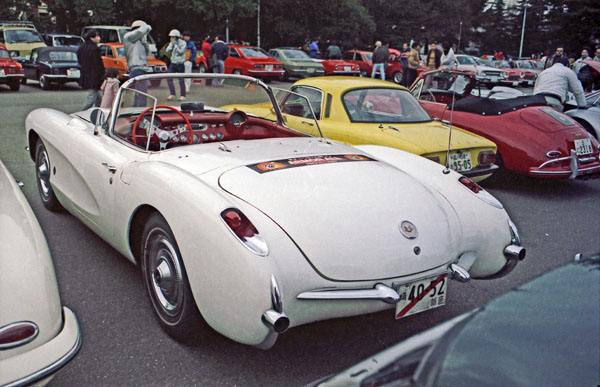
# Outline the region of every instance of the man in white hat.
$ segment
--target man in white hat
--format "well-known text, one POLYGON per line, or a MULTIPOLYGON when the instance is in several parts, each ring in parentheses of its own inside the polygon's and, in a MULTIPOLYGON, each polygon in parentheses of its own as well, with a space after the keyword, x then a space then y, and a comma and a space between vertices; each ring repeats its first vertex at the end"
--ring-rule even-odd
MULTIPOLYGON (((167 55, 170 55, 169 73, 185 73, 185 68, 184 64, 186 57, 187 44, 181 37, 179 30, 173 29, 169 32, 170 42, 166 50, 167 55)), ((179 81, 180 89, 180 94, 179 100, 182 101, 186 99, 186 89, 184 79, 180 77, 179 81)), ((167 99, 171 100, 175 98, 175 89, 172 78, 167 80, 170 93, 167 99)))
MULTIPOLYGON (((130 31, 125 34, 123 38, 125 53, 127 60, 128 71, 130 78, 141 75, 146 74, 150 69, 147 62, 147 57, 150 52, 147 41, 147 34, 151 31, 151 27, 142 20, 137 20, 132 23, 130 31)), ((136 92, 134 99, 134 106, 146 106, 146 97, 136 92)), ((145 93, 147 92, 147 82, 143 81, 134 83, 134 88, 145 93)))

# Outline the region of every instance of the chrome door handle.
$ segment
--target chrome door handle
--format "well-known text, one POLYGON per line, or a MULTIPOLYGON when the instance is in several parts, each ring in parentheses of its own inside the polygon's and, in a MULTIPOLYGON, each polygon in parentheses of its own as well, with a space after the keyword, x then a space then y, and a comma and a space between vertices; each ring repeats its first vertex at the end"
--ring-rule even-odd
POLYGON ((113 166, 108 164, 109 163, 102 163, 102 167, 103 166, 108 169, 109 172, 113 174, 116 173, 117 169, 117 168, 113 166))
POLYGON ((311 121, 307 121, 303 120, 302 123, 312 126, 314 126, 314 123, 311 121))

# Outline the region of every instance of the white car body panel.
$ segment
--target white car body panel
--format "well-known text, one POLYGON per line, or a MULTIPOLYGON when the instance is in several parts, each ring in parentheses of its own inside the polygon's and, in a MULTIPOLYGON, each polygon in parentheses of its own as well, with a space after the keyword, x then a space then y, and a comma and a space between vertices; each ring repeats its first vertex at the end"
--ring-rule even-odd
POLYGON ((0 161, 0 242, 3 251, 0 257, 0 328, 17 322, 30 321, 36 324, 39 330, 38 335, 30 342, 13 348, 0 350, 0 385, 16 383, 30 383, 50 376, 59 364, 63 365, 78 351, 80 344, 80 334, 76 318, 69 309, 61 305, 52 259, 43 233, 25 197, 4 164, 0 161), (66 355, 68 359, 61 360, 66 355))
POLYGON ((95 135, 93 124, 78 117, 88 117, 89 111, 69 115, 47 109, 38 109, 27 115, 26 126, 31 148, 37 135, 45 144, 51 164, 58 170, 51 175, 51 183, 61 204, 132 262, 138 261, 130 244, 130 232, 139 209, 155 209, 165 218, 177 240, 196 304, 206 322, 218 332, 238 342, 260 346, 273 334, 261 320, 262 313, 272 308, 271 277, 275 277, 281 286, 284 309, 292 326, 330 318, 363 314, 396 307, 391 304, 370 300, 337 300, 307 301, 296 298, 301 292, 318 289, 371 289, 378 283, 393 285, 448 272, 448 265, 457 261, 476 278, 488 277, 500 271, 508 262, 502 251, 511 241, 507 211, 487 204, 457 181, 460 175, 454 172, 443 174, 441 165, 412 154, 386 147, 364 146, 356 148, 312 137, 273 138, 225 142, 229 151, 223 151, 219 142, 192 145, 155 152, 145 152, 108 135, 102 129, 95 135), (380 160, 305 166, 260 174, 247 167, 252 164, 294 157, 359 153, 380 160), (257 256, 241 243, 219 216, 226 208, 237 208, 249 218, 268 244, 269 252, 265 257, 257 256), (411 220, 419 230, 419 239, 404 239, 398 228, 402 220, 411 220), (412 251, 417 244, 424 251, 420 257, 412 251), (364 270, 358 280, 356 270, 364 270))

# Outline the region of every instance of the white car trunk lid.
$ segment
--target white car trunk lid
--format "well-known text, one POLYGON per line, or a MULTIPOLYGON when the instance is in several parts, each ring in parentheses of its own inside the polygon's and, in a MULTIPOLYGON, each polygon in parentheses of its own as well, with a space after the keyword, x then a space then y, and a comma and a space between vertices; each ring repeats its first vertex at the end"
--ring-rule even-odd
POLYGON ((443 265, 456 256, 456 241, 461 232, 456 216, 451 208, 439 194, 430 191, 410 176, 384 163, 355 155, 325 155, 276 160, 234 168, 222 174, 218 182, 223 189, 257 207, 281 226, 295 242, 315 269, 324 276, 333 280, 348 281, 381 279, 403 276, 421 272, 443 265), (412 225, 416 228, 416 238, 410 239, 412 225), (411 222, 405 225, 404 236, 400 229, 403 221, 411 222))

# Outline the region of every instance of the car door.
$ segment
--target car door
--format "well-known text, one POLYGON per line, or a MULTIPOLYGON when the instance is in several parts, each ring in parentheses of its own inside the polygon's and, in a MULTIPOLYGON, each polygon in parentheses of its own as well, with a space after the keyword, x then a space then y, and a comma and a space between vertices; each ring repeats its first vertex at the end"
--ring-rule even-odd
POLYGON ((38 54, 37 50, 33 49, 30 56, 24 63, 23 61, 22 65, 24 72, 25 78, 29 79, 33 79, 35 80, 37 79, 36 70, 36 65, 38 54))
POLYGON ((109 238, 115 233, 114 219, 115 215, 115 195, 117 187, 120 183, 120 174, 124 167, 131 162, 144 157, 144 153, 127 146, 106 134, 103 130, 97 130, 97 134, 93 134, 96 130, 87 117, 80 117, 83 125, 77 124, 82 127, 74 137, 70 147, 63 152, 67 157, 71 172, 63 174, 63 185, 69 192, 67 197, 71 200, 72 208, 79 218, 102 237, 109 238))
POLYGON ((229 47, 229 56, 225 61, 225 73, 233 73, 234 70, 242 70, 243 68, 239 52, 233 47, 229 47))

